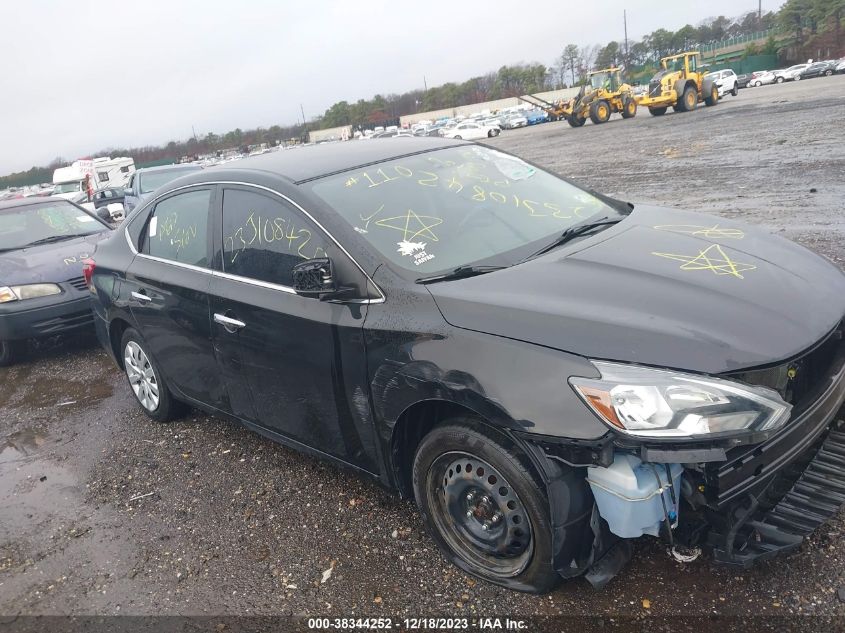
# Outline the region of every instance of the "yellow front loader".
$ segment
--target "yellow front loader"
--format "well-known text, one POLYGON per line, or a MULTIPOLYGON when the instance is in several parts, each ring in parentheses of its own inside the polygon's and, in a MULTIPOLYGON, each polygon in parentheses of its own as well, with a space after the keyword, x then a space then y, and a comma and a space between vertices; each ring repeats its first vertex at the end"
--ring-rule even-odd
POLYGON ((670 106, 677 112, 693 111, 701 100, 708 106, 714 106, 718 101, 718 88, 712 80, 705 77, 706 71, 702 68, 700 52, 685 52, 660 59, 660 69, 650 81, 647 94, 638 98, 639 105, 648 108, 650 113, 655 116, 664 115, 670 106))
POLYGON ((588 73, 589 85, 583 85, 578 95, 567 104, 565 117, 572 127, 582 127, 588 117, 595 124, 600 124, 606 122, 612 113, 620 113, 624 119, 635 117, 637 110, 637 102, 631 87, 622 79, 622 68, 612 67, 588 73))

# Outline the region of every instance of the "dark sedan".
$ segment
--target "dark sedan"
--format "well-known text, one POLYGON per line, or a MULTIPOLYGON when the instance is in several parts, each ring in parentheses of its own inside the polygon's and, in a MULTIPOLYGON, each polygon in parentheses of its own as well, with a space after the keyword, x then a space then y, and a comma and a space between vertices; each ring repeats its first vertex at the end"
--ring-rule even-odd
POLYGON ((83 260, 93 253, 97 242, 111 231, 108 225, 84 209, 66 200, 55 198, 26 198, 0 203, 0 366, 10 365, 21 355, 27 340, 71 333, 92 326, 91 296, 82 274, 83 260))
POLYGON ((814 78, 824 76, 832 76, 836 71, 837 62, 827 61, 823 62, 817 62, 812 64, 800 73, 801 80, 802 79, 814 78))
POLYGON ((398 138, 388 143, 349 142, 259 156, 175 180, 132 214, 118 233, 100 245, 86 273, 91 279, 98 337, 123 370, 141 407, 152 420, 169 421, 189 406, 238 421, 275 440, 342 464, 414 498, 431 533, 449 561, 480 578, 519 590, 545 592, 561 578, 585 575, 596 587, 605 585, 631 556, 630 540, 646 534, 665 540, 676 555, 685 548, 707 547, 717 561, 740 566, 792 549, 845 501, 842 460, 845 438, 836 425, 845 395, 845 276, 832 264, 791 242, 722 218, 627 203, 590 192, 511 155, 467 142, 398 138))

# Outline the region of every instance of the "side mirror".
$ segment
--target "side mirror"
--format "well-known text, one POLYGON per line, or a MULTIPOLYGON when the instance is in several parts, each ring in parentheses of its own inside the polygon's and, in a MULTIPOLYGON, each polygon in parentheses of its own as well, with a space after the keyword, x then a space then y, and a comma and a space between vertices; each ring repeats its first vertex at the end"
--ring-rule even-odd
POLYGON ((324 299, 336 293, 338 289, 336 285, 332 263, 329 258, 314 258, 302 262, 295 265, 292 270, 294 291, 301 296, 324 299))
POLYGON ((134 195, 132 189, 127 187, 128 188, 124 188, 123 193, 124 197, 131 197, 134 195))

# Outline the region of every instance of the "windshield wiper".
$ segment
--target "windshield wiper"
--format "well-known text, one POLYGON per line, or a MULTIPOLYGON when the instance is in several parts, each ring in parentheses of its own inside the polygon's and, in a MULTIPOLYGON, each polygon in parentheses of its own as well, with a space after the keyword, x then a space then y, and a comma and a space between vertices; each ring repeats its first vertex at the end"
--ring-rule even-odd
POLYGON ((587 233, 598 227, 615 224, 621 221, 625 217, 610 218, 606 216, 596 220, 591 220, 576 224, 571 226, 561 233, 554 241, 520 261, 520 263, 533 259, 554 249, 568 242, 577 237, 587 233))
POLYGON ((415 283, 422 284, 427 284, 442 281, 460 279, 479 275, 500 270, 507 266, 474 266, 468 265, 456 268, 449 272, 445 273, 417 279, 415 283))
POLYGON ((82 237, 92 234, 90 233, 85 233, 81 234, 70 234, 49 236, 26 244, 21 247, 22 248, 38 245, 62 241, 78 237, 82 237))

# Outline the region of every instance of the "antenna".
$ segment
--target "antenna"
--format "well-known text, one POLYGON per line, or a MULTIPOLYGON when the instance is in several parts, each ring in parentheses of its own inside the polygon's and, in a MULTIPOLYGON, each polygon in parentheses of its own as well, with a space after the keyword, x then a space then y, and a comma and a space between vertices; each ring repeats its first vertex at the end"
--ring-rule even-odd
POLYGON ((628 37, 627 32, 627 19, 626 10, 623 9, 624 36, 625 61, 626 69, 629 64, 628 37))

